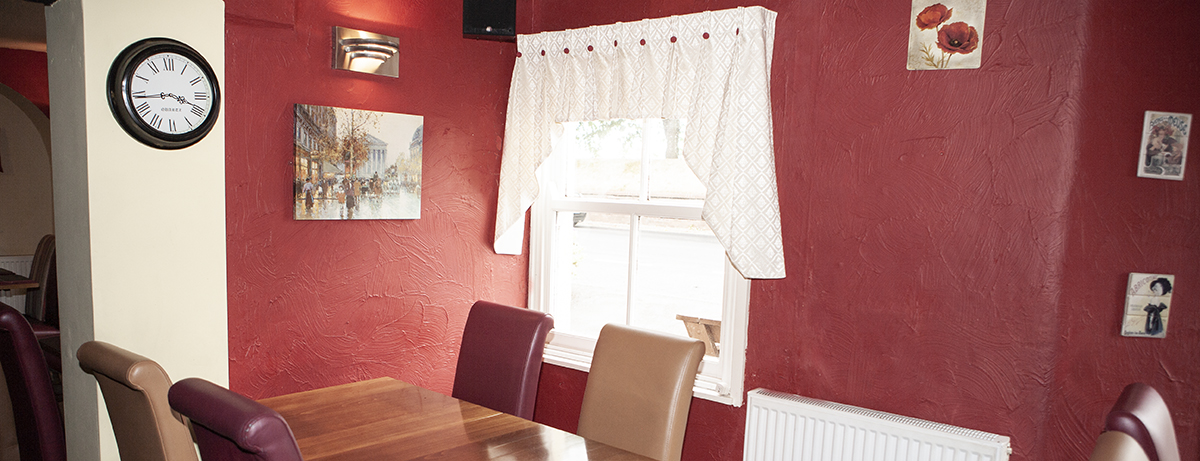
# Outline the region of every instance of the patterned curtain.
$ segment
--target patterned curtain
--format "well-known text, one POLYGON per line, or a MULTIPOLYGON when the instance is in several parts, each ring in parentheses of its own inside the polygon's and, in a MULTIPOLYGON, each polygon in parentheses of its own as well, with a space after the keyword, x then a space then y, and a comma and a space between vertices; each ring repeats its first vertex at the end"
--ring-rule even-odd
POLYGON ((781 278, 785 275, 775 171, 770 96, 770 73, 776 13, 761 7, 748 7, 577 29, 518 36, 518 53, 511 82, 504 142, 495 236, 495 252, 502 254, 520 254, 526 213, 539 192, 536 171, 551 152, 551 139, 556 123, 619 118, 635 119, 656 118, 688 120, 683 145, 683 158, 707 189, 702 216, 726 250, 734 267, 746 278, 781 278))

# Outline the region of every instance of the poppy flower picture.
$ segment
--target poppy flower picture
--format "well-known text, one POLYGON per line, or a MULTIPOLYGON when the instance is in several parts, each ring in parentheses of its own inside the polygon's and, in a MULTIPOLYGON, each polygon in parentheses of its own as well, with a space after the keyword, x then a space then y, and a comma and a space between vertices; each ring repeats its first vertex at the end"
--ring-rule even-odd
POLYGON ((986 7, 986 0, 950 0, 931 4, 929 0, 914 0, 910 25, 910 35, 907 68, 911 70, 954 69, 974 69, 980 67, 982 50, 983 23, 986 7))

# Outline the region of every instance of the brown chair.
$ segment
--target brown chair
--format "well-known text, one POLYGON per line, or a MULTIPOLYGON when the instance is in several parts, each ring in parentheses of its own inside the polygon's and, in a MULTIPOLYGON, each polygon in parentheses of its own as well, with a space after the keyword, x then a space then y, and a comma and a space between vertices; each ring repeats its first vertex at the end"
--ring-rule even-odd
POLYGON ((1107 431, 1100 434, 1097 440, 1093 451, 1088 461, 1150 461, 1145 452, 1134 438, 1120 431, 1107 431))
POLYGON ((166 396, 172 383, 166 372, 154 361, 105 342, 89 341, 80 346, 76 354, 82 370, 94 376, 102 391, 122 461, 197 461, 195 447, 185 419, 171 410, 166 396))
POLYGON ((1172 419, 1165 401, 1155 389, 1143 383, 1132 383, 1125 388, 1106 417, 1105 430, 1123 432, 1131 436, 1141 445, 1150 461, 1181 461, 1172 419))
POLYGON ((25 315, 38 340, 59 336, 58 294, 56 268, 56 251, 55 236, 47 233, 40 241, 35 251, 30 271, 29 278, 37 282, 40 287, 26 291, 26 298, 25 315))
POLYGON ((0 362, 8 390, 21 460, 26 461, 57 461, 66 459, 65 437, 63 422, 51 383, 50 375, 42 350, 35 337, 29 323, 22 314, 10 306, 0 303, 0 362))
POLYGON ((597 341, 585 390, 577 433, 581 436, 661 461, 676 461, 680 459, 695 377, 705 352, 705 344, 698 340, 663 334, 610 323, 604 326, 597 341))
POLYGON ((172 385, 167 394, 171 407, 191 420, 201 458, 205 461, 303 461, 296 441, 286 421, 275 411, 242 395, 200 378, 186 378, 172 385))
POLYGON ((533 420, 538 385, 546 336, 553 327, 553 319, 543 312, 478 300, 471 308, 464 329, 452 392, 453 397, 527 419, 533 420))

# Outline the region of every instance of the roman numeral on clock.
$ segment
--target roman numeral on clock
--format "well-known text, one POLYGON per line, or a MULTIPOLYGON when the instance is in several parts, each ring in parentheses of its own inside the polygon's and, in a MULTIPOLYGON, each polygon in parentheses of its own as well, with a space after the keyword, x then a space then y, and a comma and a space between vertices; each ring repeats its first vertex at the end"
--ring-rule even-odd
POLYGON ((143 102, 143 103, 137 106, 136 109, 137 113, 142 116, 146 115, 151 110, 150 106, 147 102, 143 102))
POLYGON ((202 117, 204 116, 205 110, 198 106, 193 106, 191 112, 196 115, 202 117))
POLYGON ((176 131, 175 122, 173 119, 172 120, 168 120, 169 130, 169 131, 174 132, 176 131))
POLYGON ((193 85, 193 86, 201 81, 202 81, 202 77, 197 77, 190 81, 190 84, 193 85))
POLYGON ((151 69, 154 74, 156 74, 160 72, 157 66, 154 62, 147 62, 147 66, 151 69))
POLYGON ((174 69, 174 62, 172 59, 168 58, 164 58, 163 61, 164 69, 167 71, 173 71, 174 69))
POLYGON ((160 129, 162 120, 157 114, 154 114, 150 122, 150 124, 156 128, 156 129, 160 129))
POLYGON ((194 99, 197 100, 207 100, 209 95, 205 92, 195 92, 194 95, 194 99))

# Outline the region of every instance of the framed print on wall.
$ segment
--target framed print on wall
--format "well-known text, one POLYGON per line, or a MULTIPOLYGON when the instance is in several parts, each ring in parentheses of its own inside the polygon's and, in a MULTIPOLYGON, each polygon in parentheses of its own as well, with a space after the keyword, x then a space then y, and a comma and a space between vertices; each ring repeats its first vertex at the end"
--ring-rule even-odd
POLYGON ((1137 337, 1164 338, 1167 332, 1167 326, 1175 276, 1166 274, 1130 273, 1128 281, 1127 294, 1121 332, 1122 336, 1137 337))
POLYGON ((301 104, 294 104, 294 220, 337 220, 420 219, 423 132, 423 116, 301 104))
POLYGON ((1187 114, 1147 111, 1144 119, 1143 134, 1140 148, 1138 172, 1136 176, 1161 179, 1182 180, 1185 169, 1188 135, 1190 130, 1191 114, 1187 114))
POLYGON ((909 18, 909 46, 907 56, 907 70, 966 69, 978 69, 981 65, 982 59, 986 0, 914 0, 909 18))

